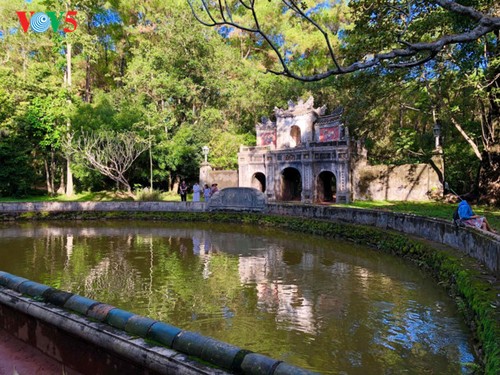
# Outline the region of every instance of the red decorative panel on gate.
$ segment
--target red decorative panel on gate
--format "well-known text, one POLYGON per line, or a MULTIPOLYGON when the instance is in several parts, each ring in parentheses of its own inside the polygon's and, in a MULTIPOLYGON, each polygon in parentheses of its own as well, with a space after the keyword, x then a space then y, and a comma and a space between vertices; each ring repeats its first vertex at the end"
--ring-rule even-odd
POLYGON ((273 129, 269 131, 260 131, 258 135, 258 140, 257 145, 259 146, 276 145, 276 133, 273 129))
POLYGON ((339 126, 332 126, 334 127, 330 127, 320 128, 319 141, 321 142, 338 141, 339 139, 339 126))

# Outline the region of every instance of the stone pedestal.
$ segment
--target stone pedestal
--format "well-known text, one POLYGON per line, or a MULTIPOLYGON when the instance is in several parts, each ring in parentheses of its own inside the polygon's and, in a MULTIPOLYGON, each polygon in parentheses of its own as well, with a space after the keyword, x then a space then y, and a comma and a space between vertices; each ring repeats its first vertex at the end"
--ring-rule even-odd
POLYGON ((224 211, 240 211, 263 212, 266 208, 266 196, 257 189, 245 187, 232 187, 220 190, 211 197, 207 205, 207 211, 214 211, 220 210, 224 211))
POLYGON ((436 173, 440 182, 435 188, 435 189, 432 193, 438 196, 438 197, 442 197, 444 193, 444 181, 446 181, 444 161, 442 148, 439 146, 434 152, 433 156, 431 158, 432 162, 437 169, 436 173))
POLYGON ((199 184, 202 188, 205 184, 210 184, 209 177, 212 170, 211 164, 207 162, 203 162, 200 167, 199 174, 199 184))

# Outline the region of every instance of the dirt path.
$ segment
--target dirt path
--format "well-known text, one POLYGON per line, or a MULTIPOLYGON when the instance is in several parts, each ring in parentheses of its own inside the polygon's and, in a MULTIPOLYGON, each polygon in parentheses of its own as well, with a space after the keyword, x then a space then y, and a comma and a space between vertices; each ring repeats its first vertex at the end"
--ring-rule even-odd
POLYGON ((45 355, 37 349, 30 346, 0 329, 0 375, 64 375, 81 375, 72 370, 66 368, 61 364, 45 355))

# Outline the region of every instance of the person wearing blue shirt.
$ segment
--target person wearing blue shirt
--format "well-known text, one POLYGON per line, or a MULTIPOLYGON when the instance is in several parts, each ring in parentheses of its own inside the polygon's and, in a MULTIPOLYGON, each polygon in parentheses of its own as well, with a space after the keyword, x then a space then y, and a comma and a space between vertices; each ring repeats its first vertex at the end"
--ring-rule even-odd
POLYGON ((497 232, 491 228, 485 217, 474 214, 472 209, 466 200, 462 200, 459 204, 458 209, 458 213, 461 220, 464 224, 468 226, 473 227, 495 233, 497 232))

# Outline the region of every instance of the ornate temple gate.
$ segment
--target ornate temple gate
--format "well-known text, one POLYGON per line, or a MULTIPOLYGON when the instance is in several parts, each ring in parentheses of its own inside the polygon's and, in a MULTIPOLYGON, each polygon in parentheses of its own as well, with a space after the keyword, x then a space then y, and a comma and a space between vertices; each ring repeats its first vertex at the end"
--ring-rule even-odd
POLYGON ((270 201, 296 201, 311 202, 326 201, 349 202, 351 197, 349 169, 349 139, 347 130, 341 122, 342 109, 338 109, 329 115, 325 115, 325 107, 314 108, 314 101, 312 97, 305 102, 300 100, 297 104, 290 101, 288 109, 275 109, 276 122, 265 118, 256 126, 257 134, 257 147, 241 146, 239 154, 239 186, 255 187, 264 192, 270 201))

